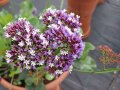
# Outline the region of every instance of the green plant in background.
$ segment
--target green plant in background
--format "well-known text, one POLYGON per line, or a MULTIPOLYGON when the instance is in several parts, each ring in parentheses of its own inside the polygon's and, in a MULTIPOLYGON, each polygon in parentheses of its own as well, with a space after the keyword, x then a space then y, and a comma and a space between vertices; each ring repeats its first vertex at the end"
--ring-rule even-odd
POLYGON ((77 70, 81 70, 79 71, 84 72, 87 71, 85 72, 90 71, 94 71, 97 67, 94 59, 90 56, 89 57, 89 53, 90 51, 95 49, 95 48, 91 43, 87 42, 85 44, 85 48, 81 58, 75 61, 74 64, 74 69, 77 70))
POLYGON ((10 41, 5 39, 4 36, 4 34, 5 30, 4 32, 3 28, 5 25, 13 20, 13 18, 12 14, 11 14, 5 10, 2 10, 0 13, 0 55, 4 53, 6 50, 10 48, 10 44, 11 42, 10 41))

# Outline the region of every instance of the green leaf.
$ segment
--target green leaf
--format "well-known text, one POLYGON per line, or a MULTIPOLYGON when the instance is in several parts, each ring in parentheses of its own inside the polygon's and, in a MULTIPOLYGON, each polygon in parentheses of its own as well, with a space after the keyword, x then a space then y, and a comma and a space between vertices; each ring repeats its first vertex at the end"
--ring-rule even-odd
POLYGON ((81 71, 94 71, 94 70, 96 67, 96 63, 93 58, 92 58, 89 56, 88 55, 84 61, 81 61, 81 63, 80 67, 81 71))
POLYGON ((11 68, 11 70, 9 76, 12 77, 17 74, 20 74, 21 73, 20 68, 21 67, 17 67, 16 71, 13 65, 11 68))
POLYGON ((39 83, 39 84, 35 86, 35 85, 26 86, 26 90, 46 90, 45 87, 44 83, 42 82, 39 83))
POLYGON ((86 42, 85 44, 85 48, 82 56, 80 57, 82 58, 77 59, 74 63, 74 65, 73 63, 74 68, 79 69, 81 71, 94 71, 92 70, 96 69, 96 64, 95 60, 91 57, 90 58, 89 53, 90 51, 95 49, 95 47, 90 43, 86 42))
POLYGON ((28 74, 28 71, 26 70, 24 70, 24 71, 20 73, 18 79, 21 80, 27 79, 26 78, 28 74))
POLYGON ((52 74, 48 73, 46 73, 45 78, 50 81, 54 79, 56 77, 52 74))
POLYGON ((35 90, 46 90, 45 87, 44 83, 42 82, 40 82, 36 87, 35 85, 35 90))
POLYGON ((26 86, 26 90, 45 90, 45 84, 44 86, 43 81, 38 83, 36 86, 34 83, 34 77, 27 77, 26 81, 25 79, 26 86))
POLYGON ((34 6, 31 0, 24 0, 26 1, 22 2, 20 10, 20 17, 23 17, 28 18, 33 17, 32 11, 33 13, 34 6))
POLYGON ((25 79, 26 86, 32 86, 34 83, 34 78, 32 77, 27 77, 26 81, 25 79))
POLYGON ((90 71, 94 71, 96 68, 96 63, 93 58, 92 58, 89 56, 87 56, 86 59, 79 61, 75 61, 73 65, 75 69, 77 69, 81 71, 87 71, 85 72, 90 71))
POLYGON ((2 26, 6 26, 5 25, 13 20, 13 18, 12 14, 11 14, 7 11, 6 10, 2 10, 0 13, 0 23, 2 26))
MULTIPOLYGON (((25 86, 26 90, 35 90, 34 86, 33 85, 27 86, 26 84, 26 88, 25 86)), ((39 88, 38 90, 40 90, 39 88)))
POLYGON ((5 54, 6 50, 10 49, 11 40, 3 38, 0 38, 0 55, 5 54))
POLYGON ((40 23, 38 17, 35 17, 35 16, 31 18, 30 17, 29 21, 34 27, 35 25, 35 27, 40 29, 40 23))
POLYGON ((90 51, 95 49, 95 48, 91 43, 87 42, 85 42, 85 48, 81 57, 79 60, 84 60, 88 55, 90 51))

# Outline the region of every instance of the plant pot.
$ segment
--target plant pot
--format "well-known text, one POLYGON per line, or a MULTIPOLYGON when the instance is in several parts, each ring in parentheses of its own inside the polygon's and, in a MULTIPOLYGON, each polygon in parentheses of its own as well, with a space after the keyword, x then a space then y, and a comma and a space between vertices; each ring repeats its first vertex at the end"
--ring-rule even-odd
POLYGON ((2 6, 8 3, 10 1, 8 0, 0 0, 0 6, 2 6))
POLYGON ((84 37, 85 38, 89 36, 91 29, 90 24, 91 26, 91 21, 93 13, 95 10, 97 5, 103 2, 103 0, 74 0, 76 1, 72 0, 67 0, 67 8, 68 12, 73 12, 81 17, 82 26, 84 37))
MULTIPOLYGON (((60 87, 60 85, 64 79, 68 76, 69 72, 64 72, 60 77, 50 83, 49 82, 46 86, 45 84, 46 90, 61 90, 60 87)), ((27 90, 23 87, 19 87, 19 86, 12 85, 7 81, 5 79, 1 78, 0 83, 1 85, 7 89, 10 89, 11 87, 11 90, 27 90)))

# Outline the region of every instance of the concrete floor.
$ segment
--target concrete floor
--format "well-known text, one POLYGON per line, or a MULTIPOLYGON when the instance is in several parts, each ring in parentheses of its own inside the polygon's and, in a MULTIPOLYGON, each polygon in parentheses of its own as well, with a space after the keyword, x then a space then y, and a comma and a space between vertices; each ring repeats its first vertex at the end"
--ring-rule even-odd
MULTIPOLYGON (((120 0, 106 0, 104 4, 100 5, 97 7, 95 12, 94 13, 91 26, 92 27, 91 29, 92 31, 90 37, 86 40, 91 42, 96 46, 103 44, 106 44, 110 46, 114 51, 119 52, 120 52, 120 0)), ((71 72, 73 73, 69 75, 67 79, 63 82, 62 86, 62 90, 120 90, 120 77, 114 78, 113 78, 112 74, 99 74, 101 75, 93 74, 85 74, 77 72, 71 72), (111 86, 111 83, 114 79, 115 83, 114 86, 111 86)), ((46 0, 34 0, 32 1, 36 4, 34 5, 41 10, 44 8, 46 0)), ((20 8, 17 8, 19 4, 17 3, 21 1, 19 0, 10 0, 15 2, 13 3, 16 8, 11 10, 11 6, 10 8, 9 5, 8 5, 4 7, 13 13, 18 12, 16 11, 20 8)), ((100 67, 100 63, 98 61, 99 54, 95 53, 98 51, 93 51, 91 54, 94 58, 100 67)), ((58 6, 60 6, 60 0, 52 0, 54 1, 53 4, 54 4, 59 8, 58 6)), ((6 90, 2 87, 0 87, 0 90, 6 90)), ((66 3, 64 3, 64 7, 66 7, 66 3)))

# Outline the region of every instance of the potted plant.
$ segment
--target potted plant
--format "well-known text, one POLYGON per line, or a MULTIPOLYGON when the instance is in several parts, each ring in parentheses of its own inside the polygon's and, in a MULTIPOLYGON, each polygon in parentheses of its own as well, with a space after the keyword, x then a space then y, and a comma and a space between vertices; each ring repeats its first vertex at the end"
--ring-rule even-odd
MULTIPOLYGON (((38 16, 34 16, 34 7, 31 2, 28 0, 24 2, 21 4, 22 8, 19 14, 14 16, 13 16, 8 12, 4 10, 0 13, 0 31, 1 36, 0 41, 1 41, 0 48, 0 77, 1 75, 0 84, 1 84, 8 89, 15 90, 39 90, 37 89, 44 90, 60 90, 60 86, 59 86, 61 83, 67 76, 71 71, 73 67, 73 63, 76 59, 80 58, 83 52, 85 46, 85 42, 82 39, 82 35, 79 20, 79 16, 77 16, 73 13, 68 14, 65 10, 57 10, 53 8, 49 8, 42 13, 38 19, 38 16), (17 17, 26 17, 24 18, 18 18, 17 20, 17 17), (67 17, 69 19, 66 21, 67 17), (10 22, 12 23, 7 23, 10 22)), ((86 45, 91 47, 90 49, 94 47, 90 44, 86 45)))
POLYGON ((78 15, 81 16, 82 27, 84 34, 84 38, 87 37, 88 37, 88 34, 89 36, 91 29, 91 25, 90 27, 91 23, 91 20, 93 13, 95 10, 97 5, 103 2, 105 0, 77 0, 75 1, 71 0, 67 0, 67 8, 68 12, 73 12, 78 15))
POLYGON ((10 1, 8 0, 0 0, 0 6, 2 6, 8 3, 10 1))

